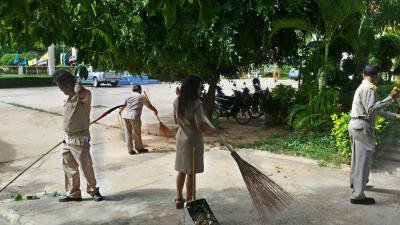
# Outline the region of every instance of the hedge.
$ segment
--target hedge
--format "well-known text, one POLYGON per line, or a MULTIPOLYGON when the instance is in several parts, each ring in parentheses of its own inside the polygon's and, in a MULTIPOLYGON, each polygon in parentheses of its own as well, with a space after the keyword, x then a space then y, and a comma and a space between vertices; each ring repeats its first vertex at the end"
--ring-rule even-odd
POLYGON ((7 88, 28 87, 36 87, 53 86, 55 85, 51 76, 27 76, 23 77, 23 76, 19 77, 5 76, 0 75, 0 88, 7 88))

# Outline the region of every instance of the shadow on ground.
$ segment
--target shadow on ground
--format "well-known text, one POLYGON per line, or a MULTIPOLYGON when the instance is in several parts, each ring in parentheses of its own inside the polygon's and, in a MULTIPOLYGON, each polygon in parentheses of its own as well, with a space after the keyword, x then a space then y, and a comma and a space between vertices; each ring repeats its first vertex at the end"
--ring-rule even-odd
POLYGON ((0 163, 7 162, 14 160, 16 156, 16 151, 14 147, 10 144, 0 139, 0 163))

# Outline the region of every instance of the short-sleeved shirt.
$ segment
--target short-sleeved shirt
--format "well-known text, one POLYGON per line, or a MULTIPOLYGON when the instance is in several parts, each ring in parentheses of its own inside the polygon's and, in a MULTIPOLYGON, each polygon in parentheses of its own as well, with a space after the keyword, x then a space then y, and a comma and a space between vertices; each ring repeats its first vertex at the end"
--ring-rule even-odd
POLYGON ((90 130, 89 129, 90 122, 91 102, 91 92, 87 89, 87 96, 83 99, 79 99, 78 95, 69 96, 67 100, 64 105, 64 110, 63 125, 65 132, 72 134, 90 130))
POLYGON ((140 119, 142 113, 143 105, 150 106, 150 103, 147 97, 143 94, 137 93, 138 92, 133 92, 131 96, 128 97, 125 101, 126 106, 123 113, 122 117, 125 119, 140 119))
POLYGON ((193 104, 188 107, 184 116, 180 116, 178 112, 178 98, 176 98, 174 102, 174 114, 180 129, 184 132, 186 136, 190 136, 194 135, 201 134, 200 130, 197 128, 197 124, 201 123, 205 123, 208 121, 204 113, 202 102, 198 99, 193 104))

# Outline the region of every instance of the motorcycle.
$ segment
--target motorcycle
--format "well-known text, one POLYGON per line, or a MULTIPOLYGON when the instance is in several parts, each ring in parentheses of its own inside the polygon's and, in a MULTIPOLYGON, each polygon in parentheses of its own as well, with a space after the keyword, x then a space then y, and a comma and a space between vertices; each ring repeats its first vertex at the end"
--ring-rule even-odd
MULTIPOLYGON (((251 119, 251 114, 247 103, 250 96, 248 88, 243 90, 243 92, 237 90, 233 90, 234 94, 232 96, 228 96, 223 93, 222 88, 218 86, 217 89, 217 93, 215 97, 215 101, 216 105, 213 115, 212 114, 213 119, 217 119, 220 117, 224 117, 228 118, 233 117, 240 124, 247 124, 251 119)), ((233 85, 236 87, 236 84, 233 85)))
POLYGON ((259 84, 253 84, 254 86, 255 91, 251 96, 251 105, 250 110, 252 119, 253 118, 258 118, 262 116, 261 103, 262 99, 265 95, 265 90, 262 90, 261 85, 259 84))

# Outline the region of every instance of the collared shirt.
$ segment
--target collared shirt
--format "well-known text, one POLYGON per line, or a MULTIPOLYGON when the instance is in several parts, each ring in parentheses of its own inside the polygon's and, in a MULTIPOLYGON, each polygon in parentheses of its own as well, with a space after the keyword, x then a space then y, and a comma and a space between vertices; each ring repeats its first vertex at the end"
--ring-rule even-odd
POLYGON ((78 95, 69 96, 67 100, 64 105, 63 127, 66 133, 72 134, 76 134, 88 131, 90 123, 91 101, 91 93, 88 89, 85 99, 79 99, 78 95))
POLYGON ((143 105, 146 105, 148 108, 150 105, 150 103, 146 96, 137 92, 133 92, 131 96, 126 99, 125 102, 126 106, 123 112, 122 117, 125 119, 140 119, 142 112, 143 105))
POLYGON ((367 80, 363 80, 359 87, 357 89, 354 96, 350 116, 352 118, 358 118, 368 120, 372 124, 374 124, 376 119, 376 114, 390 119, 396 119, 396 113, 385 112, 381 110, 388 106, 393 102, 393 98, 390 96, 381 101, 378 101, 377 96, 376 90, 376 86, 367 80))

